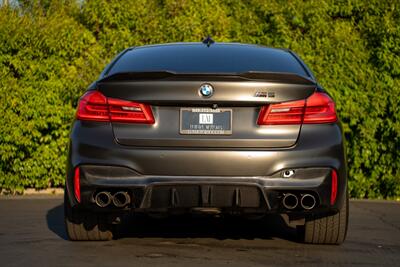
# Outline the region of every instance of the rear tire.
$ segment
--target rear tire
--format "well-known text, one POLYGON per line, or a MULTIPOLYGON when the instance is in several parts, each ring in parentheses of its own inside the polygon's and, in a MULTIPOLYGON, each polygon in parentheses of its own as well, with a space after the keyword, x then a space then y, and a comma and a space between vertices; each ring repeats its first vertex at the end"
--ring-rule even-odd
POLYGON ((324 217, 314 217, 307 219, 305 225, 298 229, 300 235, 305 243, 316 244, 335 244, 337 245, 343 243, 346 237, 348 225, 348 213, 349 199, 346 193, 346 199, 344 204, 337 214, 324 217))
POLYGON ((99 214, 93 213, 86 211, 79 210, 71 206, 66 192, 65 191, 64 200, 64 214, 66 231, 68 236, 69 240, 76 241, 105 241, 113 239, 112 225, 107 223, 106 214, 99 214))

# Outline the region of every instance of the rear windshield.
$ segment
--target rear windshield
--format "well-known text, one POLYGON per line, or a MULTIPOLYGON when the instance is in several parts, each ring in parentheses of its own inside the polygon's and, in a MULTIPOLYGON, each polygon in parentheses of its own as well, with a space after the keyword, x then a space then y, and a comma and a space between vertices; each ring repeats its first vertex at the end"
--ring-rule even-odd
POLYGON ((123 55, 114 65, 108 73, 110 75, 121 72, 171 71, 179 73, 239 73, 251 71, 276 72, 281 72, 294 73, 303 76, 308 76, 304 69, 296 59, 290 53, 283 50, 275 49, 252 45, 215 44, 208 47, 202 44, 185 44, 183 45, 166 45, 141 47, 130 50, 123 55))

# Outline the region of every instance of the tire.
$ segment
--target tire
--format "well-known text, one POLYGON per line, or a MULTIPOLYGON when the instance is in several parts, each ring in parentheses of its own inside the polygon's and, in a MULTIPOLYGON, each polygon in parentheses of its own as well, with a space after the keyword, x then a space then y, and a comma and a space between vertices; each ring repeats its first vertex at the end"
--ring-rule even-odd
POLYGON ((113 234, 111 229, 112 225, 106 223, 106 214, 101 214, 91 213, 88 211, 79 210, 75 208, 71 207, 67 194, 65 191, 64 198, 64 211, 65 225, 68 238, 72 241, 107 241, 113 239, 113 234))
POLYGON ((305 225, 299 229, 298 228, 300 236, 305 243, 316 244, 333 244, 338 245, 344 242, 347 232, 348 225, 349 203, 349 198, 346 193, 346 200, 339 212, 334 215, 326 216, 327 217, 310 218, 306 221, 305 225))

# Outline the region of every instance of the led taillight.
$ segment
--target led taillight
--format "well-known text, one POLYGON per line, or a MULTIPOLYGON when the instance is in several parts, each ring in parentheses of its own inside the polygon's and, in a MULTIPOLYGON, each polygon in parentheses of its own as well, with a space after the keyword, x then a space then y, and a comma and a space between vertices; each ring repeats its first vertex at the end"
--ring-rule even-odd
POLYGON ((291 124, 301 124, 303 117, 305 105, 305 100, 301 100, 299 101, 295 101, 277 104, 273 104, 266 106, 262 107, 258 119, 258 125, 268 125, 291 124))
POLYGON ((129 122, 150 124, 154 124, 154 119, 150 105, 145 105, 145 104, 122 100, 110 98, 108 100, 110 116, 110 120, 116 122, 129 122))
POLYGON ((257 121, 258 125, 277 125, 300 124, 302 123, 307 124, 311 124, 332 123, 337 121, 337 117, 333 100, 325 93, 316 92, 305 100, 300 100, 268 105, 262 107, 257 121))
POLYGON ((76 116, 77 120, 83 120, 104 121, 109 121, 109 114, 107 102, 107 98, 104 95, 97 91, 88 91, 83 95, 79 101, 76 116))
POLYGON ((137 123, 154 124, 154 117, 150 106, 145 104, 129 101, 105 97, 103 94, 98 91, 89 91, 83 95, 79 102, 76 117, 79 120, 104 121, 116 122, 137 123))
POLYGON ((330 204, 333 205, 335 204, 337 196, 338 183, 338 179, 336 170, 334 169, 332 169, 331 174, 331 193, 330 204))
POLYGON ((313 124, 328 123, 332 123, 337 121, 337 117, 335 109, 335 105, 333 101, 326 93, 316 92, 309 97, 306 101, 306 107, 303 122, 305 124, 313 124))
POLYGON ((76 167, 74 173, 73 185, 74 187, 74 194, 76 199, 80 204, 81 200, 80 182, 80 171, 79 167, 76 167))

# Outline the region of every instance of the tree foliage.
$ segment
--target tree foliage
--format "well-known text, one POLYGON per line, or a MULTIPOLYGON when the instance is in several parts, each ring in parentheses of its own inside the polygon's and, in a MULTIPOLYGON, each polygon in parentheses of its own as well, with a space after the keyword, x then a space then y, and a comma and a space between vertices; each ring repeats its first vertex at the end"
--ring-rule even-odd
POLYGON ((1 113, 0 136, 0 190, 20 191, 27 187, 43 188, 63 186, 69 127, 73 117, 77 99, 110 59, 123 49, 130 46, 165 42, 198 41, 209 34, 218 41, 245 42, 292 49, 303 58, 336 101, 338 111, 344 126, 349 167, 350 192, 353 197, 389 198, 400 197, 400 88, 400 2, 387 0, 312 0, 308 1, 296 0, 242 0, 164 0, 110 1, 93 0, 87 1, 61 0, 23 1, 0 9, 0 109, 1 113))

